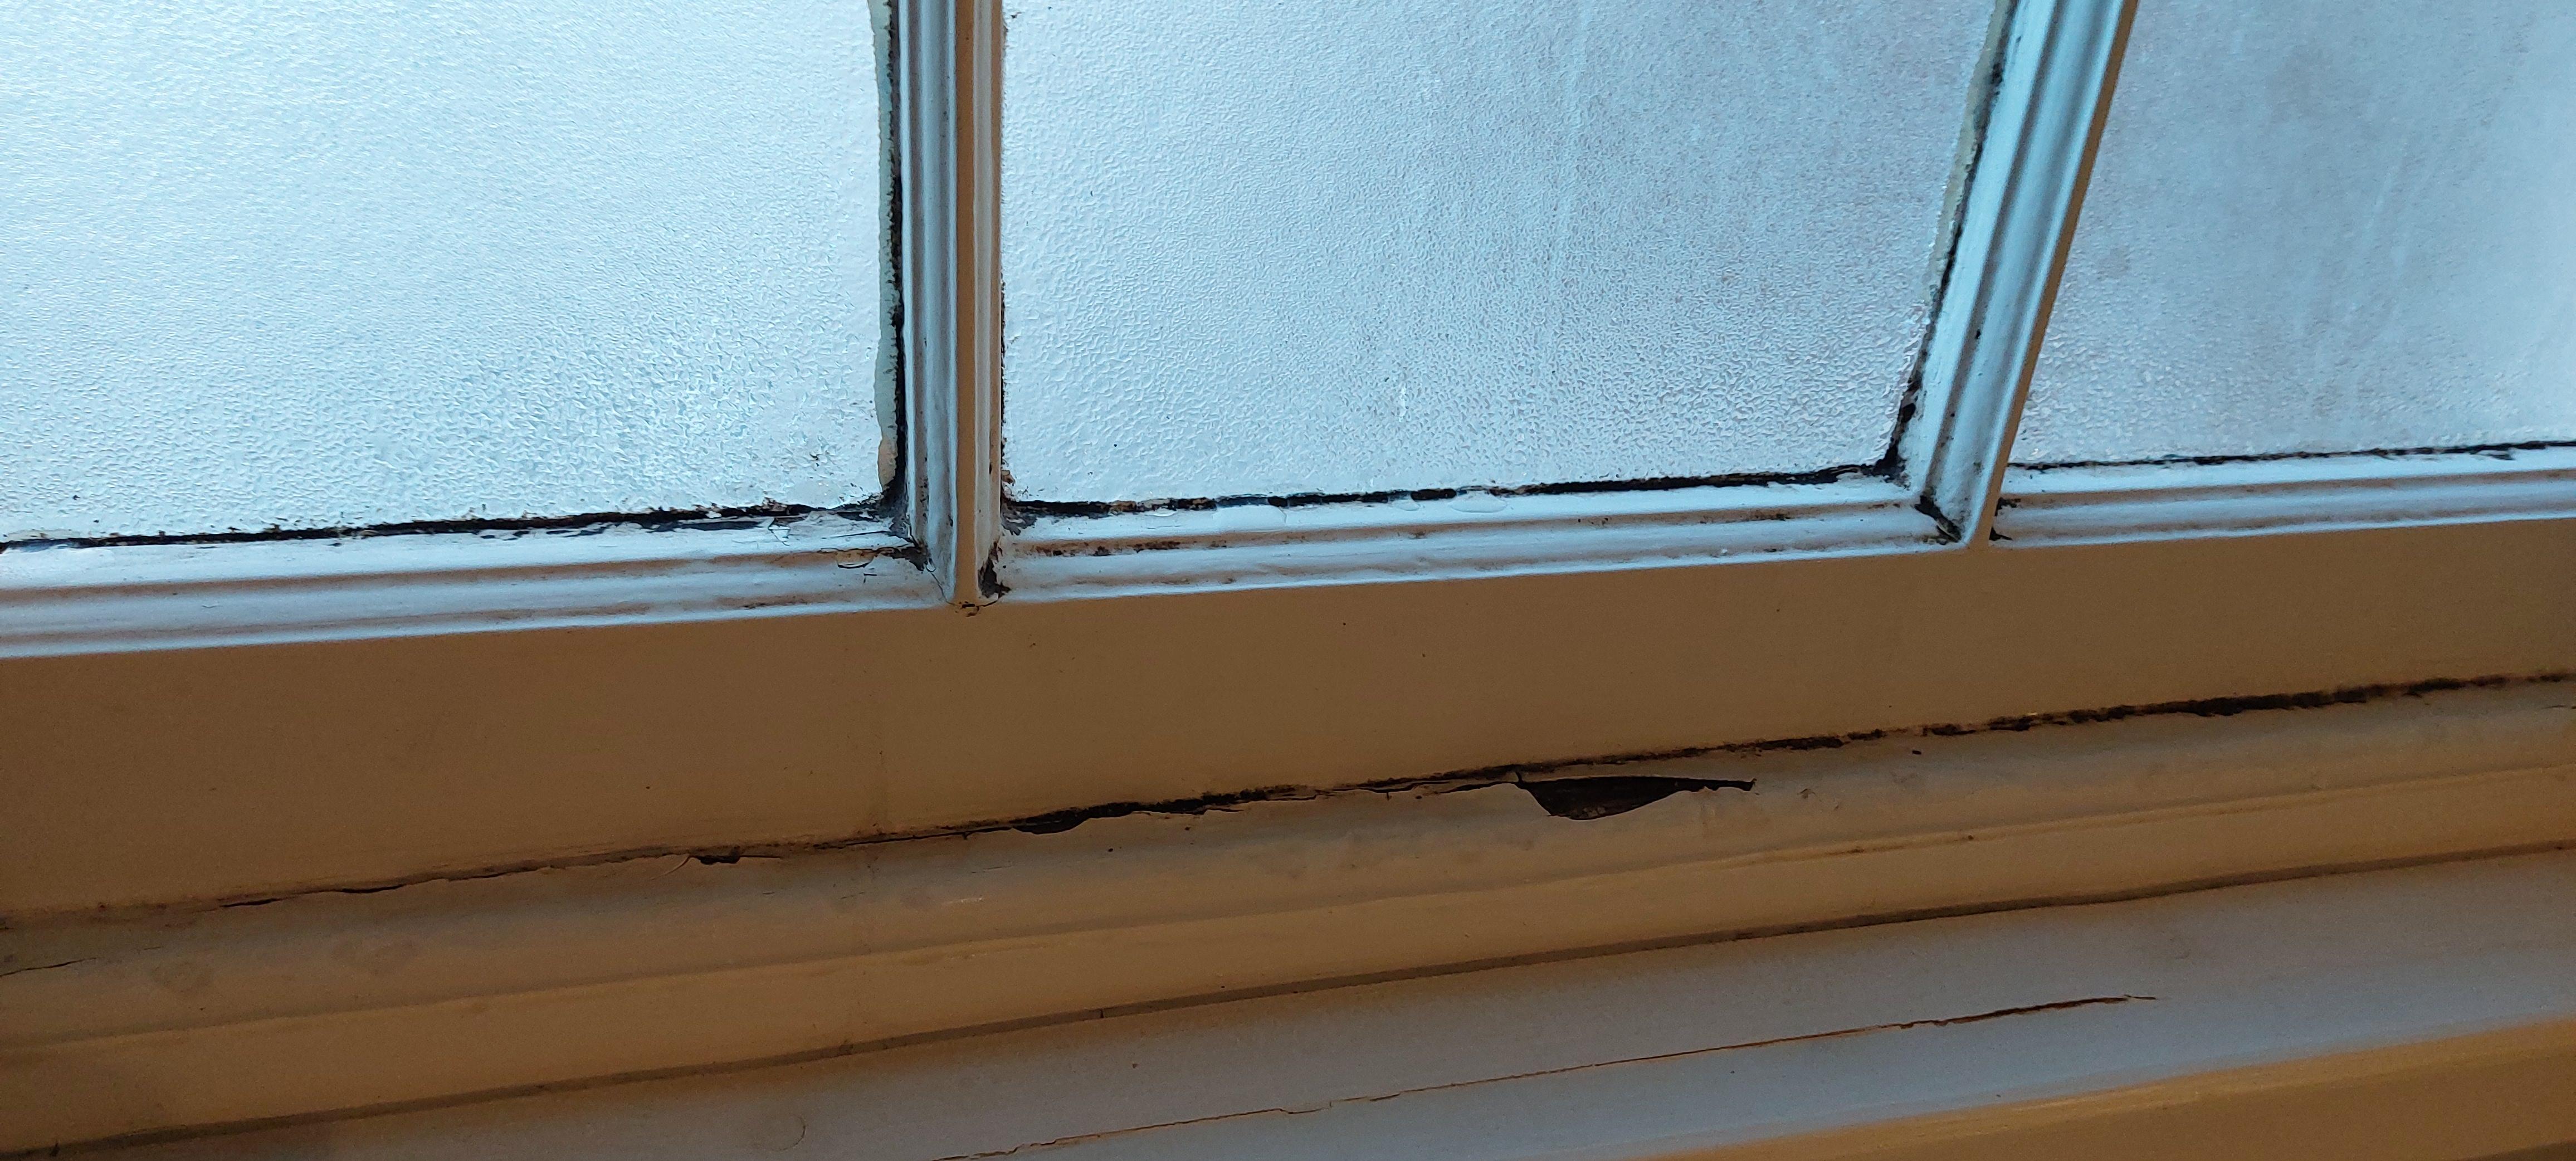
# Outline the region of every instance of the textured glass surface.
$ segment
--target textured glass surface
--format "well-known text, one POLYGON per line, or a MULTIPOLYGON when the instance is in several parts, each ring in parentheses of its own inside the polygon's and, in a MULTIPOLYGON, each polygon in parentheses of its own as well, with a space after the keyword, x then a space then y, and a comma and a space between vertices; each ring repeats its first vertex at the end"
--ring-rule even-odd
POLYGON ((2143 0, 2015 451, 2021 462, 2052 463, 2441 447, 2576 439, 2576 4, 2551 0, 2143 0))
POLYGON ((832 505, 878 494, 883 209, 877 35, 864 0, 12 0, 0 5, 0 382, 0 536, 150 535, 790 503, 832 505))
POLYGON ((1925 325, 1950 184, 1993 7, 1987 0, 1785 0, 1761 4, 1691 0, 1229 0, 1014 0, 1009 13, 1004 114, 1005 462, 1015 497, 1056 502, 1306 494, 1800 472, 1879 460, 1925 325))

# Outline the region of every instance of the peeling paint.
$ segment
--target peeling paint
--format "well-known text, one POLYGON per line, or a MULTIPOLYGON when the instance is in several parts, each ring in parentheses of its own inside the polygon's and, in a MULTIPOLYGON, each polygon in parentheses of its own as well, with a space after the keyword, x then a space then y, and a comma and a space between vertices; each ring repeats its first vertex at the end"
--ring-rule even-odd
POLYGON ((1681 792, 1717 789, 1754 790, 1754 780, 1611 775, 1554 779, 1520 780, 1516 783, 1552 816, 1581 820, 1604 818, 1635 810, 1681 792))
POLYGON ((2305 692, 2130 705, 2002 717, 1979 723, 1931 725, 1497 766, 1331 787, 1281 785, 1161 801, 1121 801, 932 829, 801 843, 634 849, 421 875, 391 881, 135 909, 149 914, 261 905, 302 896, 374 893, 422 883, 479 880, 545 869, 678 857, 716 864, 907 842, 1010 831, 1042 835, 1067 832, 1089 821, 1135 815, 1184 816, 1231 810, 1256 803, 1298 801, 1357 794, 1444 793, 1507 785, 1520 787, 1551 814, 1571 820, 1592 820, 1623 813, 1686 790, 1723 789, 1756 792, 1755 780, 1639 774, 1622 769, 1678 759, 1831 749, 1894 738, 1946 738, 2162 716, 2228 717, 2256 711, 2296 711, 2452 691, 2546 684, 2576 680, 2576 673, 2554 672, 2535 675, 2448 679, 2305 692))

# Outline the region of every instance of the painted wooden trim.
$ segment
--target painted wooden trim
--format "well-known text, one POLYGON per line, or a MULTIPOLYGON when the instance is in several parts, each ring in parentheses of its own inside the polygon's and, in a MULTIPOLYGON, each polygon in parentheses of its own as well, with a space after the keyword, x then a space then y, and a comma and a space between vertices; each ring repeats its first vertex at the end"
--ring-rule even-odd
POLYGON ((0 657, 429 634, 913 607, 937 602, 926 575, 881 523, 820 514, 792 519, 713 520, 664 528, 608 524, 580 528, 395 535, 218 543, 12 548, 0 554, 0 657))
POLYGON ((2260 1156, 2267 1161, 2437 1161, 2489 1157, 2576 1141, 2576 1017, 2516 1012, 2500 1028, 2304 1056, 2288 1050, 2281 1059, 2094 1091, 2016 1100, 1731 1148, 1675 1148, 1630 1156, 1715 1161, 2004 1161, 2164 1161, 2176 1157, 2260 1156))
POLYGON ((2213 698, 2576 671, 2576 522, 2541 521, 2006 552, 1931 552, 1439 583, 1318 586, 1106 600, 997 602, 970 616, 936 605, 848 614, 0 661, 0 702, 8 716, 0 916, 258 897, 649 853, 732 850, 903 836, 1083 808, 1302 787, 1322 791, 1458 771, 2213 698))
POLYGON ((2214 718, 2184 715, 1554 771, 1552 778, 1653 777, 1753 784, 1692 790, 1608 819, 1551 818, 1517 784, 1434 785, 1237 806, 1200 815, 1108 817, 1053 834, 993 831, 712 865, 678 856, 106 921, 42 923, 0 935, 0 1107, 37 1111, 9 1126, 0 1146, 21 1147, 833 1050, 850 1045, 1200 996, 1628 944, 2162 891, 2196 884, 2576 842, 2576 715, 2564 685, 2535 685, 2214 718))
POLYGON ((2576 517, 2576 446, 2484 452, 2331 456, 2223 462, 2015 468, 2008 473, 1997 535, 2014 543, 2104 543, 2159 539, 2576 517))
POLYGON ((1001 313, 999 254, 999 67, 1001 12, 998 0, 930 0, 896 5, 898 148, 902 163, 906 434, 912 519, 905 529, 921 546, 949 604, 976 606, 992 599, 988 567, 1001 531, 999 482, 1001 313))
POLYGON ((1914 507, 1910 493, 1884 480, 1856 479, 1837 483, 1506 495, 1474 491, 1447 498, 1297 505, 1263 503, 1099 516, 1039 517, 1001 546, 999 577, 1015 599, 1109 596, 1214 588, 1251 588, 1666 567, 1740 559, 1791 559, 1933 549, 1942 542, 1938 526, 1914 507))
MULTIPOLYGON (((0 657, 918 608, 940 600, 906 542, 878 522, 824 514, 655 528, 633 525, 192 544, 88 546, 0 551, 0 657)), ((1000 575, 1021 599, 1582 571, 1933 550, 1942 534, 1894 484, 1854 480, 1841 484, 1687 489, 1305 506, 1252 505, 1200 511, 1039 520, 1005 546, 1000 575)), ((1996 534, 2010 544, 2089 544, 2576 517, 2576 447, 2488 452, 2010 469, 1996 534)))
POLYGON ((951 4, 907 3, 894 6, 894 131, 901 188, 898 229, 902 308, 899 330, 902 355, 903 532, 920 545, 929 567, 946 590, 952 585, 961 529, 957 501, 962 481, 954 469, 963 400, 959 393, 957 240, 959 235, 955 138, 951 126, 954 105, 951 4))
POLYGON ((1968 195, 1951 272, 1924 359, 1921 416, 1900 448, 1902 461, 1918 466, 1924 502, 1963 543, 1986 540, 1999 486, 2080 205, 2134 4, 2133 0, 2037 0, 2016 5, 2003 57, 2003 74, 1968 195))
POLYGON ((774 1067, 718 1071, 175 1142, 119 1156, 145 1161, 313 1157, 382 1161, 443 1157, 727 1161, 794 1155, 940 1161, 1007 1156, 1082 1161, 1220 1157, 1767 1161, 2235 1157, 2285 1161, 2455 1161, 2576 1139, 2576 914, 2576 855, 2560 852, 2231 887, 2096 905, 2046 907, 1510 965, 1017 1028, 774 1067))
POLYGON ((944 391, 951 411, 946 473, 952 484, 947 503, 952 516, 946 580, 952 603, 968 606, 983 604, 999 595, 992 582, 992 561, 1002 532, 1001 495, 1003 296, 999 237, 1003 20, 1001 0, 949 0, 928 5, 945 13, 946 44, 933 49, 947 70, 946 111, 949 148, 946 191, 950 200, 950 290, 955 300, 947 316, 953 352, 951 383, 925 385, 925 390, 944 391))

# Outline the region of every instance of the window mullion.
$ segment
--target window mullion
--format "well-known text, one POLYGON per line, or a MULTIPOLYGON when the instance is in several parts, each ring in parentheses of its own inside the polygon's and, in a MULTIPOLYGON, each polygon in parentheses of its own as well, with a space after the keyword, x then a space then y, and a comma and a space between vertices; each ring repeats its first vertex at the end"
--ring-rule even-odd
POLYGON ((999 533, 999 437, 1000 291, 998 261, 999 62, 1001 23, 1000 0, 924 0, 899 4, 897 25, 904 236, 904 307, 909 527, 953 604, 978 605, 994 597, 989 568, 999 533))
POLYGON ((1904 461, 1916 465, 1925 505, 1959 541, 1974 546, 1990 539, 2001 480, 2078 213, 2134 12, 2135 0, 2023 0, 2011 17, 1998 84, 1963 213, 1958 246, 1924 368, 1924 422, 1910 432, 1904 461))

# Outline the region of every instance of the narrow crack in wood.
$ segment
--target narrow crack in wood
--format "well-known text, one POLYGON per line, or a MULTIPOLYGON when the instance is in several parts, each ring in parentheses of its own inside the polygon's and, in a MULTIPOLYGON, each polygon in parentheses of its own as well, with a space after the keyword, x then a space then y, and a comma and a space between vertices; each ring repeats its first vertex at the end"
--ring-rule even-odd
POLYGON ((2089 1007, 2153 1001, 2159 997, 2133 994, 2116 994, 2009 1007, 1967 1015, 1900 1021, 1622 1058, 1407 1088, 1379 1094, 1340 1098, 1294 1107, 1267 1107, 1066 1136, 994 1150, 943 1156, 933 1161, 984 1161, 1031 1151, 1195 1125, 1273 1115, 1294 1116, 1436 1092, 1636 1064, 1661 1062, 1733 1051, 1878 1033, 1963 1025, 2010 1017, 2089 1007))

